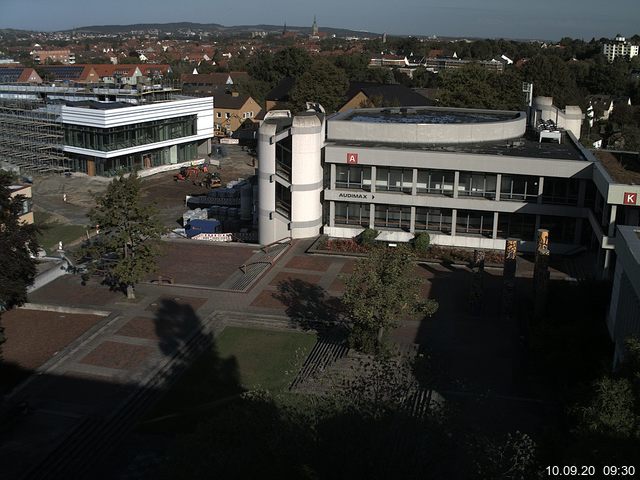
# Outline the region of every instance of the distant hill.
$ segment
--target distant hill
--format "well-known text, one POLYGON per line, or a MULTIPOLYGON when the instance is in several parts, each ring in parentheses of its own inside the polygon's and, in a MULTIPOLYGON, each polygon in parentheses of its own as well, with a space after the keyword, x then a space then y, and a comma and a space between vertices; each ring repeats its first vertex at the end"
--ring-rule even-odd
MULTIPOLYGON (((109 34, 117 34, 128 33, 132 31, 140 31, 157 30, 163 33, 176 33, 183 31, 190 30, 196 32, 206 32, 224 34, 229 35, 247 33, 255 31, 280 32, 284 29, 282 25, 264 25, 266 24, 252 25, 226 26, 220 24, 212 23, 207 24, 190 22, 178 22, 176 23, 156 23, 121 25, 100 25, 75 28, 69 31, 109 34)), ((327 27, 320 27, 320 31, 330 35, 343 36, 361 36, 374 37, 382 35, 378 33, 359 31, 347 29, 327 27)), ((299 26, 287 25, 287 31, 296 31, 302 33, 311 33, 311 26, 299 26)))

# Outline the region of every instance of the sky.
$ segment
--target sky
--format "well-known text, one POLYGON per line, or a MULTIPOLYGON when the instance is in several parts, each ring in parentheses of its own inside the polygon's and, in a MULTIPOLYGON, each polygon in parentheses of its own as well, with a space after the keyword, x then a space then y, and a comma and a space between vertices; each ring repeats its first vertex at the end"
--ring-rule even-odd
POLYGON ((320 1, 300 0, 243 0, 239 2, 211 0, 0 0, 0 28, 9 28, 54 31, 92 25, 179 22, 185 21, 229 25, 264 24, 310 26, 315 13, 320 28, 327 26, 400 35, 427 35, 492 38, 523 38, 557 40, 565 36, 586 39, 606 37, 611 38, 618 33, 628 37, 640 32, 640 0, 497 0, 324 0, 320 1))

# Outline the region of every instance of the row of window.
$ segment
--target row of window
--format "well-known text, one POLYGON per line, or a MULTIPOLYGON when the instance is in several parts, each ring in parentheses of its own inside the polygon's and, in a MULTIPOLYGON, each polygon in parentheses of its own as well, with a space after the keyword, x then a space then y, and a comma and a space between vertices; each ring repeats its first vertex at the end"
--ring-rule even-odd
MULTIPOLYGON (((249 111, 247 112, 243 112, 242 114, 242 118, 244 119, 248 118, 252 118, 254 117, 254 113, 253 111, 249 111)), ((231 117, 231 113, 229 112, 225 112, 224 114, 224 118, 226 119, 230 119, 231 117)), ((216 112, 216 118, 222 118, 222 112, 217 111, 219 112, 216 112)))
MULTIPOLYGON (((357 203, 335 202, 334 224, 339 225, 366 227, 371 226, 370 217, 372 208, 374 209, 373 220, 373 228, 399 229, 406 231, 410 231, 411 215, 411 208, 404 206, 357 203)), ((481 211, 457 210, 456 219, 456 235, 473 235, 491 238, 493 234, 494 222, 494 212, 481 211)), ((536 216, 525 214, 510 214, 500 213, 498 217, 497 238, 515 238, 530 241, 534 239, 536 226, 536 216)), ((449 234, 452 230, 452 209, 425 208, 417 207, 415 214, 415 232, 424 231, 449 234)), ((540 227, 548 229, 556 242, 563 243, 573 243, 576 224, 576 218, 552 216, 541 216, 540 227)))
POLYGON ((191 136, 196 134, 196 115, 133 124, 110 128, 102 128, 65 124, 65 145, 102 151, 110 151, 191 136))
MULTIPOLYGON (((375 184, 375 191, 402 192, 411 194, 413 190, 413 168, 376 168, 375 179, 372 179, 371 167, 336 165, 335 188, 340 189, 356 189, 370 191, 375 184)), ((539 177, 519 175, 502 175, 500 186, 500 200, 536 202, 539 196, 539 177)), ((495 199, 497 192, 497 174, 459 172, 458 197, 466 196, 495 199)), ((417 194, 425 194, 453 196, 455 171, 417 169, 416 188, 417 194)), ((579 181, 575 179, 545 178, 542 196, 543 203, 576 205, 578 201, 579 181)))

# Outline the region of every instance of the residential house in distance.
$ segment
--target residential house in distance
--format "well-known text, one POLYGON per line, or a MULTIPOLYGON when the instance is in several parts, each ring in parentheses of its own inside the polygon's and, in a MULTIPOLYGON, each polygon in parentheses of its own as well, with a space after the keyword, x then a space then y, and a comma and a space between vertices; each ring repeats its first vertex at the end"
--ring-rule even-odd
POLYGON ((75 64, 75 54, 68 49, 63 49, 59 50, 35 50, 30 53, 35 63, 43 65, 49 62, 58 62, 64 64, 75 64))
POLYGON ((138 78, 142 77, 143 75, 137 65, 129 64, 113 65, 115 64, 97 64, 99 65, 91 65, 100 78, 100 81, 106 83, 120 85, 136 85, 138 82, 138 78))
POLYGON ((619 97, 617 98, 611 95, 588 95, 586 101, 593 106, 596 121, 597 120, 602 120, 607 121, 617 105, 631 105, 631 99, 628 97, 619 97))
POLYGON ((603 45, 603 53, 607 58, 609 62, 613 62, 616 57, 625 57, 630 59, 638 55, 639 51, 639 46, 630 44, 623 35, 617 34, 614 40, 603 45))
POLYGON ((181 76, 182 88, 184 94, 196 96, 209 96, 227 92, 234 83, 236 81, 241 78, 248 78, 247 72, 231 72, 229 73, 191 74, 184 74, 181 76))
POLYGON ((42 83, 42 79, 33 68, 19 67, 2 67, 0 70, 0 83, 42 83))
POLYGON ((214 96, 215 113, 214 122, 216 135, 230 135, 248 122, 255 122, 256 118, 263 108, 249 95, 242 95, 237 92, 231 92, 214 96))
POLYGON ((287 105, 290 99, 290 93, 295 84, 295 78, 289 77, 285 77, 265 96, 265 111, 283 108, 288 108, 287 105))
POLYGON ((367 107, 396 107, 419 106, 434 106, 434 102, 405 86, 400 84, 382 84, 362 82, 351 82, 346 94, 347 99, 343 106, 337 111, 344 112, 348 110, 367 107))
POLYGON ((32 187, 29 185, 12 185, 8 188, 11 191, 10 196, 12 198, 19 196, 23 196, 22 206, 22 210, 19 217, 19 223, 34 224, 34 218, 32 208, 32 187))
POLYGON ((95 70, 93 65, 81 65, 44 65, 39 68, 43 75, 43 81, 61 82, 88 83, 100 83, 100 77, 95 70))

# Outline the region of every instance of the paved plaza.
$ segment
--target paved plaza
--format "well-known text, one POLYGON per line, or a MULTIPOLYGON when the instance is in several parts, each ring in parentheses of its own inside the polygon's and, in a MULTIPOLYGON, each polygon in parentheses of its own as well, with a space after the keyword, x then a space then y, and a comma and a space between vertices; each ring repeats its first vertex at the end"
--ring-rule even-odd
MULTIPOLYGON (((225 317, 233 317, 233 322, 301 328, 315 328, 318 322, 338 320, 344 283, 353 270, 355 258, 306 254, 312 241, 293 241, 245 290, 234 291, 224 287, 232 276, 239 275, 239 268, 260 253, 257 246, 166 242, 157 272, 136 288, 137 299, 131 302, 120 292, 111 291, 94 278, 84 284, 78 276, 66 275, 32 293, 28 301, 40 310, 17 309, 4 317, 9 339, 5 352, 7 362, 24 378, 30 373, 37 373, 21 384, 7 400, 7 405, 28 405, 28 412, 19 414, 11 426, 0 433, 0 457, 8 479, 19 478, 26 471, 41 468, 51 468, 55 458, 71 456, 70 450, 76 448, 75 457, 82 457, 84 449, 97 448, 101 439, 116 435, 118 430, 107 425, 120 425, 123 436, 137 418, 123 413, 128 411, 142 413, 145 402, 162 394, 163 382, 178 374, 198 348, 225 326, 225 317), (159 275, 173 278, 173 284, 152 282, 159 275), (70 444, 75 437, 83 446, 70 444)), ((442 307, 432 319, 405 318, 392 336, 395 341, 408 345, 419 343, 446 359, 447 374, 462 379, 478 376, 479 382, 506 393, 512 383, 514 347, 509 327, 498 322, 501 271, 486 271, 485 280, 487 295, 480 311, 471 312, 467 306, 471 278, 467 268, 435 265, 420 265, 417 271, 425 281, 423 294, 437 299, 442 307)), ((80 460, 69 460, 67 465, 55 460, 56 468, 81 469, 80 460)))

